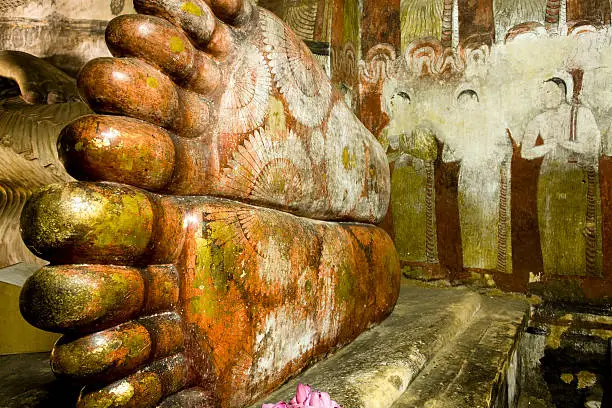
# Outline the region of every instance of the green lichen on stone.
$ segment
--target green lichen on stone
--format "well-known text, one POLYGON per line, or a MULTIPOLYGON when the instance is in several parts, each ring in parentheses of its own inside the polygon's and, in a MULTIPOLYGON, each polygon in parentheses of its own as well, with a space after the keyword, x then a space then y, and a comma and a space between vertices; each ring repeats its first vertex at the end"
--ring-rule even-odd
POLYGON ((156 78, 152 77, 147 77, 146 82, 148 87, 155 89, 157 89, 159 86, 158 80, 156 78))
POLYGON ((202 295, 193 297, 190 301, 190 307, 193 314, 201 314, 205 313, 209 315, 213 315, 217 313, 217 305, 216 296, 212 296, 214 292, 209 284, 209 278, 213 269, 215 269, 215 263, 213 260, 212 248, 213 244, 212 239, 204 237, 196 237, 196 265, 195 278, 192 286, 203 291, 202 295))
MULTIPOLYGON (((135 249, 144 249, 148 244, 151 237, 151 229, 143 228, 143 224, 146 225, 148 220, 152 220, 152 210, 147 204, 147 198, 141 194, 137 193, 132 194, 127 193, 114 195, 108 198, 108 203, 101 212, 97 222, 92 227, 92 236, 95 237, 93 241, 94 245, 100 248, 104 248, 108 246, 123 246, 135 249)), ((105 196, 96 194, 103 203, 107 200, 105 196)))
POLYGON ((578 388, 581 389, 593 387, 596 384, 597 380, 597 375, 589 371, 580 371, 576 376, 578 380, 578 388))
POLYGON ((344 147, 343 149, 342 156, 342 162, 345 169, 346 170, 351 170, 355 168, 357 164, 356 161, 356 155, 350 151, 348 147, 344 147))
POLYGON ((338 269, 338 279, 337 283, 335 287, 335 296, 337 300, 344 303, 354 301, 353 297, 354 291, 354 286, 355 282, 348 265, 342 263, 338 269))
POLYGON ((310 294, 312 290, 312 284, 311 280, 307 280, 305 284, 305 287, 307 294, 310 294))
POLYGON ((234 275, 237 271, 235 263, 242 249, 236 242, 237 233, 231 225, 221 222, 212 222, 207 225, 204 237, 196 237, 196 273, 194 281, 194 287, 203 290, 203 295, 194 297, 191 301, 192 312, 199 314, 204 313, 208 315, 214 315, 220 311, 217 307, 217 296, 226 293, 229 288, 229 280, 240 278, 234 275), (213 286, 209 287, 211 277, 213 286))
POLYGON ((176 36, 174 36, 170 38, 169 43, 171 51, 175 53, 180 53, 184 51, 185 49, 185 45, 182 39, 176 36))
POLYGON ((265 127, 267 135, 269 132, 273 138, 275 133, 276 133, 285 135, 287 130, 286 121, 286 117, 283 103, 278 99, 271 96, 268 105, 268 115, 266 119, 266 125, 265 127))
POLYGON ((117 384, 112 387, 108 392, 108 394, 111 398, 112 404, 109 406, 122 406, 128 404, 134 396, 135 392, 133 385, 127 380, 123 380, 117 384))
POLYGON ((546 339, 547 346, 553 349, 558 349, 561 345, 561 339, 564 333, 569 330, 569 326, 550 325, 549 334, 546 339))
POLYGON ((124 301, 126 296, 130 296, 134 290, 138 290, 138 287, 141 282, 136 282, 132 279, 128 279, 128 275, 117 273, 110 273, 105 276, 102 292, 102 296, 99 297, 102 307, 100 308, 102 312, 107 312, 116 309, 118 305, 122 304, 124 301))
POLYGON ((195 16, 201 16, 202 14, 202 9, 198 6, 192 2, 188 1, 188 2, 183 3, 181 7, 181 10, 187 13, 191 14, 195 16))

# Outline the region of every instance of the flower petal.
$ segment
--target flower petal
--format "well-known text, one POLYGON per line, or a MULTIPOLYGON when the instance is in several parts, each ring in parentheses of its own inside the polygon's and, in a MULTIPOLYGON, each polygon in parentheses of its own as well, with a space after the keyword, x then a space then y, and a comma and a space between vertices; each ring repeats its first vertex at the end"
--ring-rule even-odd
POLYGON ((332 408, 332 401, 328 393, 324 392, 321 392, 320 395, 322 406, 326 408, 332 408))
POLYGON ((308 385, 304 385, 300 383, 297 387, 296 397, 296 401, 299 403, 304 403, 310 394, 311 389, 308 385))

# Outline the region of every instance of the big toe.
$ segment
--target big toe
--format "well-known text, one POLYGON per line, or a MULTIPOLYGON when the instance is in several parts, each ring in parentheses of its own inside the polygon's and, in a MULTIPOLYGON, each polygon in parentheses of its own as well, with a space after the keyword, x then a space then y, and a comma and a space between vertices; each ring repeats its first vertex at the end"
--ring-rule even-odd
POLYGON ((25 205, 21 217, 22 238, 30 250, 38 256, 56 264, 85 263, 133 264, 146 253, 153 234, 153 206, 149 199, 143 192, 128 186, 75 182, 71 183, 50 185, 36 192, 25 205))

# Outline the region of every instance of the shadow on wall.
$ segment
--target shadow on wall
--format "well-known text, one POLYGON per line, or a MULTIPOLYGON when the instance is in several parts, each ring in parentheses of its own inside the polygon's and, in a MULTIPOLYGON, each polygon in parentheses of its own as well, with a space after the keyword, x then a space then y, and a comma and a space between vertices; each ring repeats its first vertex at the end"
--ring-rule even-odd
POLYGON ((605 245, 612 237, 612 141, 610 133, 612 126, 612 30, 584 25, 570 26, 565 37, 547 31, 542 23, 521 24, 508 32, 505 43, 490 46, 465 44, 454 50, 431 38, 412 41, 398 59, 383 58, 393 53, 383 47, 361 64, 361 83, 379 81, 381 109, 388 118, 387 124, 377 135, 386 149, 393 170, 391 208, 395 241, 406 274, 424 279, 447 278, 460 281, 473 280, 511 290, 525 291, 529 288, 536 292, 569 299, 604 298, 612 291, 611 245, 605 245))

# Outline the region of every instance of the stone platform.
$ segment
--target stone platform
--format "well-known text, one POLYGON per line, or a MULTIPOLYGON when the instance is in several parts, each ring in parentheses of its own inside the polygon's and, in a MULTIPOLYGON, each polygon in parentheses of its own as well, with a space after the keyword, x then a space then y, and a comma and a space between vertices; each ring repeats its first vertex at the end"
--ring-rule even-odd
MULTIPOLYGON (((418 283, 404 280, 398 303, 394 312, 385 322, 361 335, 355 342, 314 366, 253 407, 260 407, 262 402, 274 402, 291 397, 298 382, 307 383, 318 389, 325 390, 345 408, 370 407, 452 407, 456 408, 505 407, 505 400, 514 398, 514 349, 529 307, 524 300, 505 295, 493 296, 462 288, 443 288, 425 287, 418 283)), ((47 353, 22 355, 0 356, 0 407, 68 407, 78 393, 78 389, 55 381, 50 371, 47 353)))
POLYGON ((327 392, 345 408, 434 408, 462 408, 507 407, 507 401, 515 399, 516 372, 517 368, 515 348, 529 311, 529 305, 525 300, 506 295, 494 296, 462 288, 432 288, 410 281, 404 281, 397 305, 392 315, 379 326, 363 334, 350 345, 300 375, 263 400, 252 406, 259 408, 262 403, 288 400, 300 382, 327 392))
POLYGON ((56 379, 52 373, 49 362, 49 353, 17 354, 0 356, 0 408, 36 408, 69 407, 73 406, 79 393, 79 388, 64 383, 56 379))

